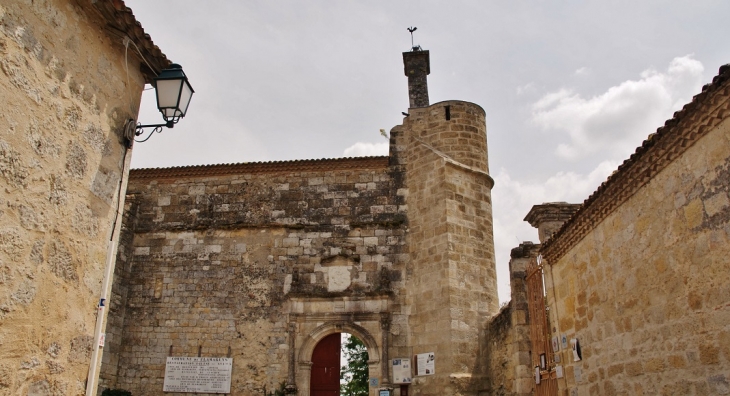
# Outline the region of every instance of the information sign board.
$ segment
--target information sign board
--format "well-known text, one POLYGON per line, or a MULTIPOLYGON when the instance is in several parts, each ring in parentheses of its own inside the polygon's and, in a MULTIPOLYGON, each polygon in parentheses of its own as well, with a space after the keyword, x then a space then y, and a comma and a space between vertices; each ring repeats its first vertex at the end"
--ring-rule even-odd
POLYGON ((168 357, 166 364, 163 392, 211 393, 230 393, 230 389, 232 365, 232 358, 196 357, 168 357))
POLYGON ((410 384, 412 381, 411 362, 411 358, 397 358, 392 360, 393 372, 393 384, 410 384))

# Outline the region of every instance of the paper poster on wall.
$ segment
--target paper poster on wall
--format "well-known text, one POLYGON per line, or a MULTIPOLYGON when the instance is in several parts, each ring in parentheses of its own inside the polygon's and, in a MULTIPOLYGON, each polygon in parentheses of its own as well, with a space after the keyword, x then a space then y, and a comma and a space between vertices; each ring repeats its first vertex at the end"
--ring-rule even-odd
POLYGON ((418 354, 416 356, 416 366, 417 376, 431 375, 435 374, 435 355, 433 351, 428 353, 418 354))
POLYGON ((581 383, 582 381, 582 370, 580 367, 576 366, 574 366, 573 371, 574 379, 576 383, 581 383))
POLYGON ((412 381, 411 362, 411 358, 397 358, 392 360, 393 376, 393 384, 410 384, 412 381))

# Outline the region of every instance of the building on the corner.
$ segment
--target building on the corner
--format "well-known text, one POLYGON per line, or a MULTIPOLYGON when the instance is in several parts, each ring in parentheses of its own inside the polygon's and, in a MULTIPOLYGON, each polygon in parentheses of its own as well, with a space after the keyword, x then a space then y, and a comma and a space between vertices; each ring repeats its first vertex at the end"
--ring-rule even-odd
POLYGON ((136 117, 143 86, 170 63, 144 32, 122 1, 3 1, 0 5, 0 183, 0 388, 0 394, 57 395, 84 394, 93 350, 102 351, 92 345, 107 256, 116 249, 115 223, 124 195, 131 154, 123 135, 125 122, 136 117))
POLYGON ((534 206, 525 219, 540 230, 548 324, 547 336, 570 341, 567 349, 559 342, 557 352, 548 351, 548 373, 559 365, 564 375, 556 380, 560 390, 571 395, 625 394, 721 395, 730 392, 730 215, 730 65, 724 65, 713 79, 687 104, 653 134, 580 206, 557 203, 534 206), (573 339, 581 348, 577 358, 569 347, 573 339), (555 221, 564 223, 556 230, 555 221))

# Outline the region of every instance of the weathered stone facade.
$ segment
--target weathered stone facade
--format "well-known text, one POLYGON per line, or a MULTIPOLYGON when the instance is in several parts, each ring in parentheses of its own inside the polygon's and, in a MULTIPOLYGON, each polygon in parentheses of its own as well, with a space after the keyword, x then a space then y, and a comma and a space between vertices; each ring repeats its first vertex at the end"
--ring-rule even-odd
POLYGON ((545 280, 552 334, 579 339, 583 360, 575 361, 570 350, 561 349, 558 353, 566 376, 558 381, 561 395, 659 394, 666 395, 718 395, 730 393, 730 260, 730 129, 730 67, 724 66, 710 85, 641 147, 619 169, 540 250, 547 260, 545 280))
POLYGON ((457 101, 428 104, 428 50, 403 54, 412 107, 402 124, 392 129, 388 157, 198 166, 134 171, 127 190, 125 176, 131 155, 122 136, 123 124, 135 115, 144 82, 169 63, 146 36, 122 1, 15 1, 0 5, 0 175, 5 187, 0 196, 0 394, 83 394, 93 346, 92 337, 106 254, 118 252, 100 386, 126 388, 140 395, 161 393, 166 356, 233 356, 233 394, 256 395, 284 383, 301 395, 309 395, 313 349, 322 338, 343 331, 361 338, 369 350, 369 377, 378 381, 370 393, 391 385, 390 359, 433 351, 436 357, 436 375, 416 377, 409 390, 412 395, 527 395, 535 386, 525 277, 527 264, 543 254, 549 336, 580 340, 582 360, 578 361, 562 345, 543 374, 556 377, 558 364, 564 375, 557 380, 560 395, 629 394, 730 394, 730 187, 730 67, 726 65, 709 85, 651 137, 582 205, 552 203, 537 206, 525 219, 537 227, 542 246, 524 242, 511 253, 512 302, 498 311, 492 229, 491 180, 488 168, 485 113, 478 105, 457 101), (124 201, 123 221, 115 216, 124 201))
POLYGON ((509 395, 520 396, 532 395, 534 379, 531 365, 530 344, 529 314, 527 305, 526 274, 527 264, 538 255, 539 246, 530 242, 526 242, 511 250, 510 273, 511 301, 501 309, 499 313, 490 319, 481 341, 485 346, 484 363, 487 368, 487 375, 488 379, 485 394, 499 396, 509 395))
POLYGON ((130 118, 135 118, 145 79, 137 55, 126 55, 121 35, 126 33, 153 65, 164 65, 168 61, 158 52, 151 54, 149 37, 138 37, 131 29, 143 33, 127 10, 103 1, 93 5, 61 0, 29 1, 11 0, 0 4, 0 177, 3 187, 0 193, 0 343, 0 394, 20 394, 39 395, 83 393, 89 367, 95 323, 103 273, 124 177, 131 156, 122 137, 123 124, 130 118))
POLYGON ((126 292, 126 301, 111 301, 125 313, 119 353, 118 386, 143 394, 146 389, 161 389, 166 355, 197 356, 198 352, 206 356, 231 356, 235 358, 233 388, 237 394, 256 394, 265 384, 269 389, 288 379, 290 361, 301 360, 290 346, 290 327, 302 336, 296 346, 318 327, 327 322, 363 327, 363 341, 380 335, 380 313, 391 312, 396 332, 403 322, 398 305, 408 259, 405 253, 405 193, 401 186, 402 175, 388 167, 387 157, 245 165, 200 167, 201 176, 181 176, 178 169, 154 171, 133 171, 127 197, 134 210, 127 223, 134 232, 133 246, 125 250, 124 261, 130 263, 113 288, 126 292))
POLYGON ((371 394, 391 385, 390 358, 410 358, 419 353, 434 352, 438 358, 437 374, 413 379, 411 395, 476 394, 484 389, 487 380, 480 337, 487 319, 498 310, 492 229, 491 192, 493 181, 488 174, 485 111, 470 102, 450 101, 408 110, 411 114, 392 130, 389 157, 201 166, 132 170, 127 199, 129 203, 115 277, 113 309, 115 328, 109 330, 112 355, 104 369, 104 383, 140 394, 156 394, 162 387, 166 356, 234 356, 232 392, 251 396, 285 383, 308 396, 312 350, 320 339, 335 332, 351 332, 366 343, 370 358, 370 377, 378 381, 371 394))

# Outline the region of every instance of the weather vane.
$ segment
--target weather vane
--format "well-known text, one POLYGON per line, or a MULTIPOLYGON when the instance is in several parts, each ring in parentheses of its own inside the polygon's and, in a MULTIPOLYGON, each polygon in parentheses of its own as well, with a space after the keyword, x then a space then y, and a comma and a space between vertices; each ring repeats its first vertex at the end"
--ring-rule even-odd
POLYGON ((419 46, 415 46, 414 44, 413 37, 413 32, 417 30, 417 27, 410 27, 406 29, 410 32, 411 36, 412 46, 412 51, 420 51, 421 49, 420 44, 419 46))

